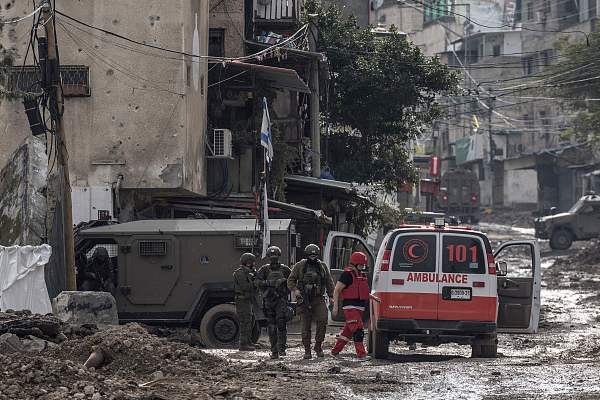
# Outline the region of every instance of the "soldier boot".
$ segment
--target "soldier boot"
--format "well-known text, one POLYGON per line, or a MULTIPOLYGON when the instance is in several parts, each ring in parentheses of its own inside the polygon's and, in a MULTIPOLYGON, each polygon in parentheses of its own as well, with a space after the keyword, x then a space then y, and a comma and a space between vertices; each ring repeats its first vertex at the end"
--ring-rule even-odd
POLYGON ((321 358, 324 357, 324 353, 322 349, 322 342, 316 342, 314 348, 315 354, 316 352, 317 357, 321 358))

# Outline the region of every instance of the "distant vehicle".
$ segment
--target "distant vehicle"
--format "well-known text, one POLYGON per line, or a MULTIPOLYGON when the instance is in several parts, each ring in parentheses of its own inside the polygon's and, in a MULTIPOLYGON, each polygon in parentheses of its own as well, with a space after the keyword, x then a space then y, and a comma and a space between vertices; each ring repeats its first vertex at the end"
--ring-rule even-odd
POLYGON ((450 216, 456 216, 463 222, 473 224, 478 224, 480 217, 480 189, 478 177, 474 172, 466 169, 459 168, 448 171, 443 174, 440 183, 440 189, 436 201, 436 211, 445 213, 450 216))
POLYGON ((556 213, 554 207, 551 211, 552 215, 536 218, 534 222, 535 230, 535 237, 543 239, 550 239, 550 245, 552 249, 559 250, 569 249, 574 241, 586 240, 598 237, 600 236, 600 195, 591 193, 580 198, 571 208, 568 212, 562 213, 556 213))
MULTIPOLYGON (((362 237, 348 233, 330 232, 325 246, 324 259, 336 280, 352 251, 363 251, 369 256, 369 276, 371 288, 369 332, 368 339, 369 349, 376 359, 388 358, 390 342, 394 340, 431 345, 454 343, 472 345, 472 357, 497 357, 497 332, 516 333, 535 333, 538 329, 540 310, 541 273, 539 244, 534 240, 508 241, 493 250, 486 234, 463 227, 449 226, 438 220, 434 225, 409 225, 391 230, 386 236, 375 259, 362 237)), ((330 323, 339 324, 344 318, 330 316, 330 323)))
MULTIPOLYGON (((151 325, 181 325, 198 328, 203 344, 210 347, 224 347, 234 345, 239 338, 239 326, 234 304, 233 271, 238 268, 240 255, 257 247, 256 221, 252 219, 187 219, 183 220, 148 220, 117 224, 106 224, 88 229, 76 229, 76 250, 78 263, 87 262, 97 247, 106 248, 116 269, 117 286, 114 293, 120 322, 139 322, 151 325)), ((293 264, 296 259, 296 241, 293 222, 288 219, 271 219, 271 243, 282 248, 282 263, 293 264)), ((258 340, 260 329, 259 324, 254 325, 254 340, 258 340)))

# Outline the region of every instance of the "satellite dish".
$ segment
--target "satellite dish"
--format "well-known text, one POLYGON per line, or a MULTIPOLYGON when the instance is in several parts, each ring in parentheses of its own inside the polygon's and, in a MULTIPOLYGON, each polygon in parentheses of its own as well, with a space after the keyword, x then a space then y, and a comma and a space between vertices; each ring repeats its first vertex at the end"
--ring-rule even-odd
POLYGON ((372 2, 373 10, 376 10, 380 8, 383 4, 384 0, 373 0, 372 2))

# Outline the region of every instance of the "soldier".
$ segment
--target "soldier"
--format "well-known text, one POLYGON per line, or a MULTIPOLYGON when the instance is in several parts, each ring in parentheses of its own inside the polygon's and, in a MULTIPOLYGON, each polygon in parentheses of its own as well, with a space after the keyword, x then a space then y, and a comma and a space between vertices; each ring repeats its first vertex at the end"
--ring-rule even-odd
POLYGON ((324 357, 322 346, 325 336, 327 326, 328 314, 324 296, 326 293, 329 298, 330 304, 334 303, 332 299, 334 288, 333 282, 327 266, 323 262, 319 260, 320 250, 318 246, 314 244, 309 244, 305 249, 306 258, 295 264, 289 277, 287 283, 289 289, 294 292, 299 301, 298 313, 301 317, 302 329, 302 340, 305 350, 304 360, 312 358, 311 349, 311 325, 314 320, 316 324, 315 345, 314 349, 318 357, 324 357))
POLYGON ((264 313, 267 319, 269 336, 271 347, 271 358, 276 359, 286 355, 287 320, 289 303, 288 302, 289 291, 287 287, 287 279, 290 275, 291 271, 289 267, 279 262, 281 251, 279 247, 272 246, 267 249, 267 255, 271 262, 261 267, 257 274, 257 285, 262 291, 264 313))
POLYGON ((239 351, 253 351, 255 348, 251 341, 252 326, 254 321, 253 306, 253 299, 255 295, 255 275, 256 277, 255 265, 256 257, 251 253, 244 253, 240 259, 241 266, 235 271, 233 275, 235 295, 236 311, 238 316, 240 328, 240 342, 239 351))

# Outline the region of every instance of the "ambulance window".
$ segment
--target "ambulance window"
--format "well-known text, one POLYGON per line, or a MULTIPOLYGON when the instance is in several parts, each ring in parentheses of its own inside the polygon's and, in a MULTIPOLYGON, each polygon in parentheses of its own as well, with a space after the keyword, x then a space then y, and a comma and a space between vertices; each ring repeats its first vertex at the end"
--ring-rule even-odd
POLYGON ((516 244, 503 248, 496 258, 496 262, 506 261, 508 276, 512 278, 518 277, 527 278, 533 277, 534 264, 533 263, 533 248, 529 245, 516 244))
POLYGON ((485 274, 485 258, 480 239, 474 237, 447 235, 443 235, 443 262, 442 271, 445 273, 460 273, 485 274))
POLYGON ((408 236, 401 236, 397 239, 393 260, 392 271, 407 271, 436 272, 436 236, 432 235, 410 235, 408 236))

